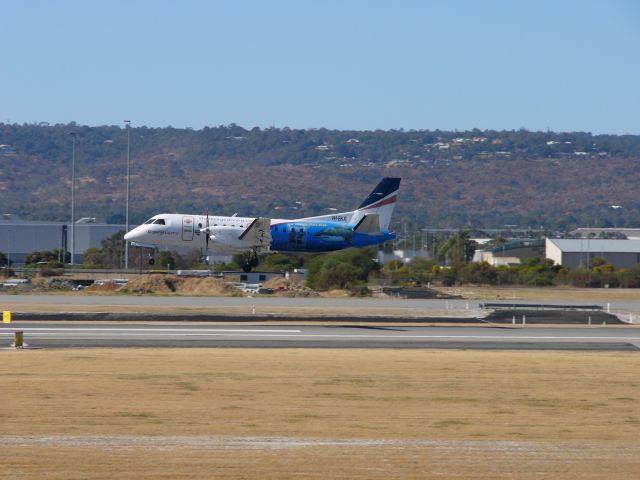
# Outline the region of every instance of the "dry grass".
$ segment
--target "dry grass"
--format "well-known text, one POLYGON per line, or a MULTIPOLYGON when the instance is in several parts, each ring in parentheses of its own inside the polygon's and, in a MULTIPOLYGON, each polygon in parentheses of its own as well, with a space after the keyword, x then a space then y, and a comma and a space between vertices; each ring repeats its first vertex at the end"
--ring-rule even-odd
POLYGON ((435 351, 423 350, 368 350, 138 349, 116 350, 0 351, 0 426, 0 478, 141 478, 390 478, 632 478, 632 473, 640 471, 640 379, 640 356, 632 353, 435 351), (282 445, 208 445, 212 438, 280 437, 282 445), (295 445, 295 438, 349 440, 348 445, 295 445), (202 444, 162 446, 165 435, 204 439, 202 444), (63 445, 58 441, 63 435, 73 438, 98 437, 98 444, 63 445), (394 441, 377 445, 354 442, 353 438, 394 441), (126 435, 124 445, 110 446, 107 439, 126 435), (159 445, 146 445, 135 440, 155 437, 159 445), (11 436, 34 436, 29 444, 11 436))
POLYGON ((569 301, 594 302, 599 303, 621 301, 631 301, 640 300, 640 289, 604 289, 561 287, 497 287, 481 286, 473 287, 461 287, 439 288, 443 292, 469 299, 482 300, 523 300, 556 302, 569 301))

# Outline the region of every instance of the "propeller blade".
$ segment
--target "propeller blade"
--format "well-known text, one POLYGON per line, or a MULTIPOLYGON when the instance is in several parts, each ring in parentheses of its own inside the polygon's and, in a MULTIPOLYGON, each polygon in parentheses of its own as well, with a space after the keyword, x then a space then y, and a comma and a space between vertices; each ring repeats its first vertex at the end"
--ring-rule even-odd
POLYGON ((206 250, 208 253, 209 239, 210 234, 209 229, 209 211, 207 207, 206 212, 206 221, 205 219, 206 233, 205 240, 206 250))

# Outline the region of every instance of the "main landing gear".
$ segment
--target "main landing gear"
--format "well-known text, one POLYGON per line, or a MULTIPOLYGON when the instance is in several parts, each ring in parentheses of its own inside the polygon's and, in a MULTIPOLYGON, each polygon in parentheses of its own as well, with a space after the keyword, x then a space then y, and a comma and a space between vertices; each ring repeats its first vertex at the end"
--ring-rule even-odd
POLYGON ((256 251, 252 250, 245 253, 243 256, 245 262, 242 266, 242 268, 245 273, 249 273, 253 268, 257 267, 259 263, 259 259, 256 251))

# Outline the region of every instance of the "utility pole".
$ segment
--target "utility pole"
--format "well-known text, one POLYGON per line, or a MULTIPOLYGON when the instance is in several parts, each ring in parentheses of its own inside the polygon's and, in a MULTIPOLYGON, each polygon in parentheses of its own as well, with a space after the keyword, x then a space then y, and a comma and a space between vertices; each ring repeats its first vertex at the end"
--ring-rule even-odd
POLYGON ((76 137, 77 133, 73 131, 69 133, 72 137, 72 175, 71 198, 71 233, 70 250, 71 254, 70 259, 70 264, 73 265, 74 263, 75 247, 75 149, 76 137))
MULTIPOLYGON (((129 203, 130 181, 130 120, 125 120, 127 135, 126 167, 126 197, 125 201, 126 205, 125 211, 126 223, 126 228, 125 233, 129 231, 130 227, 129 218, 129 203)), ((125 270, 128 270, 129 262, 129 242, 125 241, 125 270)))

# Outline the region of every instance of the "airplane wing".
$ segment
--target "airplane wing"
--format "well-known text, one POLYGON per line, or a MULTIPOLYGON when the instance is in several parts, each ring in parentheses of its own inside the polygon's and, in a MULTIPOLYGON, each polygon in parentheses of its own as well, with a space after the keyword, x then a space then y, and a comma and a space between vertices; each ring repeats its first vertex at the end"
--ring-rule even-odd
POLYGON ((381 229, 380 228, 379 214, 365 214, 362 218, 354 228, 354 232, 372 235, 375 234, 380 234, 381 229))
POLYGON ((264 251, 269 250, 272 238, 270 232, 271 218, 259 217, 254 219, 252 223, 246 228, 238 238, 255 244, 260 250, 264 251))

